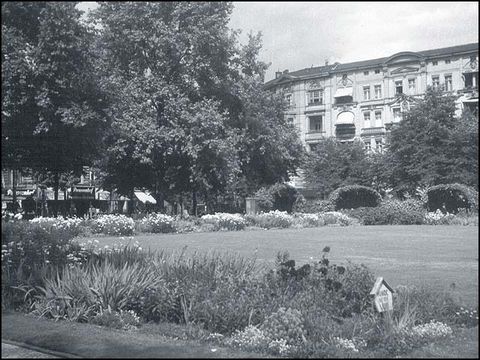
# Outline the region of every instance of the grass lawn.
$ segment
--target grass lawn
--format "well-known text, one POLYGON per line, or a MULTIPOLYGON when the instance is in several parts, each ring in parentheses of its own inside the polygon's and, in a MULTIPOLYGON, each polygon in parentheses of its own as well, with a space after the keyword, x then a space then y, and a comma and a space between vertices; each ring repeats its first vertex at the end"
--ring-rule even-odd
MULTIPOLYGON (((332 249, 328 258, 336 264, 344 263, 348 260, 368 266, 376 276, 382 276, 392 286, 429 284, 435 288, 448 290, 453 288, 462 303, 468 306, 478 306, 478 226, 437 226, 418 225, 400 226, 362 226, 261 230, 181 234, 142 234, 134 236, 134 240, 138 241, 143 249, 168 250, 179 250, 186 246, 188 253, 214 251, 236 253, 245 257, 256 256, 260 263, 272 266, 277 252, 287 250, 293 259, 299 264, 320 258, 322 249, 327 245, 332 249)), ((127 238, 94 236, 102 246, 121 242, 128 243, 127 238)), ((85 237, 78 240, 85 241, 85 237)))

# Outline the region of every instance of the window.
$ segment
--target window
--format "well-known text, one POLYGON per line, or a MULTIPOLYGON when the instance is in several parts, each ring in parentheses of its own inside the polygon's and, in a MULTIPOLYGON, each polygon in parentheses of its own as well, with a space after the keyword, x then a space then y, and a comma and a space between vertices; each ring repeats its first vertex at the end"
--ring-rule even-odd
POLYGON ((393 111, 393 117, 395 122, 397 122, 401 120, 401 112, 400 108, 394 108, 393 111))
POLYGON ((292 94, 288 94, 286 95, 285 96, 285 100, 287 103, 287 104, 289 107, 293 105, 292 100, 292 94))
POLYGON ((372 151, 371 150, 371 144, 370 140, 367 140, 365 143, 365 150, 368 152, 372 151))
POLYGON ((438 61, 432 61, 432 65, 434 66, 438 65, 438 61))
POLYGON ((402 94, 403 92, 403 84, 402 80, 399 80, 395 81, 395 93, 398 94, 402 94))
POLYGON ((316 116, 310 116, 309 119, 309 131, 312 132, 322 132, 322 116, 320 115, 316 116))
POLYGON ((465 84, 465 88, 476 88, 478 85, 478 72, 474 72, 476 73, 464 73, 463 75, 465 84))
POLYGON ((382 111, 378 110, 376 111, 375 112, 375 126, 377 127, 381 127, 382 125, 382 111))
POLYGON ((311 105, 315 104, 318 105, 323 104, 323 90, 314 90, 308 92, 308 104, 311 105))
POLYGON ((287 119, 287 123, 290 124, 292 124, 293 126, 294 122, 294 118, 292 117, 288 117, 287 119))
POLYGON ((376 69, 375 72, 375 74, 380 74, 380 69, 376 69))
POLYGON ((409 91, 410 94, 415 94, 416 92, 416 83, 415 79, 411 78, 413 79, 408 79, 408 83, 409 91))
POLYGON ((363 113, 364 119, 364 123, 365 121, 364 127, 366 128, 370 127, 370 111, 367 111, 363 113))
POLYGON ((364 86, 363 89, 364 100, 370 100, 370 86, 364 86))
POLYGON ((374 87, 375 95, 375 99, 379 99, 382 98, 382 94, 381 85, 375 85, 374 87))
POLYGON ((382 139, 377 139, 375 141, 376 145, 376 149, 378 153, 379 152, 382 153, 383 151, 383 144, 382 139))
POLYGON ((438 88, 440 83, 439 76, 437 75, 433 76, 432 77, 432 85, 434 88, 438 88))
POLYGON ((446 76, 445 74, 445 90, 447 91, 451 91, 453 90, 452 85, 452 76, 451 74, 447 74, 446 76))
POLYGON ((369 71, 364 71, 364 75, 367 76, 369 75, 369 71))
POLYGON ((445 59, 445 64, 450 64, 451 62, 450 58, 449 60, 448 58, 446 61, 445 59))

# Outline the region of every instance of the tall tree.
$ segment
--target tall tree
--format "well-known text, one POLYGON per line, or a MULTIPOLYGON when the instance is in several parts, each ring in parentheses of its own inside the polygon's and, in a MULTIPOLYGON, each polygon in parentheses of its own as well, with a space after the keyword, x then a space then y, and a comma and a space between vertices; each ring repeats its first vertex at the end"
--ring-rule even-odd
POLYGON ((417 187, 456 182, 475 185, 474 177, 478 178, 478 168, 475 164, 478 155, 473 155, 473 151, 478 152, 478 139, 475 140, 474 130, 477 120, 470 116, 465 116, 459 119, 456 115, 455 97, 446 95, 440 90, 429 88, 426 93, 424 98, 408 111, 404 113, 403 119, 391 132, 388 142, 388 155, 391 168, 391 176, 390 180, 394 188, 399 191, 413 193, 417 187))
POLYGON ((343 143, 334 138, 327 138, 318 143, 314 151, 308 154, 303 166, 305 174, 305 180, 309 187, 316 188, 327 194, 339 187, 353 184, 369 186, 373 186, 375 181, 372 177, 369 170, 373 159, 366 154, 362 141, 355 141, 352 143, 343 143))
MULTIPOLYGON (((2 90, 7 96, 1 98, 6 111, 2 113, 2 128, 10 139, 16 139, 6 143, 7 154, 2 159, 14 160, 14 165, 32 168, 44 172, 51 171, 54 178, 55 204, 57 200, 61 172, 80 171, 82 166, 91 164, 97 153, 97 149, 104 125, 104 115, 101 103, 103 95, 99 92, 93 70, 90 44, 94 34, 80 22, 81 12, 76 7, 76 2, 11 2, 2 4, 2 56, 6 63, 2 65, 2 73, 8 74, 2 81, 2 90)), ((54 211, 56 216, 56 205, 54 211)))

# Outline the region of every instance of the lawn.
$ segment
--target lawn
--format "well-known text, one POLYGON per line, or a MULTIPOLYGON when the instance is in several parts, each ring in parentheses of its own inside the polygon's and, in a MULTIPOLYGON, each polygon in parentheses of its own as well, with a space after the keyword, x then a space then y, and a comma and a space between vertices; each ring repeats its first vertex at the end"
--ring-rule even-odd
MULTIPOLYGON (((143 234, 134 236, 134 240, 139 242, 142 248, 160 250, 179 250, 186 246, 189 253, 211 251, 233 252, 245 257, 257 256, 258 261, 272 267, 277 251, 287 251, 299 264, 320 258, 322 249, 328 245, 331 249, 329 259, 335 263, 344 263, 348 260, 366 265, 374 272, 375 276, 382 276, 391 286, 428 284, 437 289, 453 290, 463 304, 470 306, 478 306, 478 228, 473 226, 442 226, 410 225, 408 226, 368 226, 328 227, 296 229, 261 230, 181 234, 143 234)), ((102 246, 128 242, 118 237, 109 237, 95 236, 102 246)))

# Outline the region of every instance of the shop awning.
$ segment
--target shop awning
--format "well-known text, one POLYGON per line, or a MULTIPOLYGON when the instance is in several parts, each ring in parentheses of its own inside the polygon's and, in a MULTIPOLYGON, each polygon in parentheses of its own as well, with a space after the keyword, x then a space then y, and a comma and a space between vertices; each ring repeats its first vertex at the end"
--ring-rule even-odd
POLYGON ((477 98, 475 99, 465 99, 461 101, 464 103, 478 103, 479 99, 477 98))
POLYGON ((154 204, 156 204, 156 200, 150 195, 143 192, 137 191, 135 191, 134 194, 137 198, 140 201, 145 204, 149 203, 154 204))
POLYGON ((346 124, 353 125, 354 123, 354 115, 352 112, 348 111, 343 111, 345 112, 341 112, 337 117, 337 121, 336 119, 335 125, 339 125, 346 124))
POLYGON ((348 96, 352 97, 353 95, 353 88, 351 87, 344 87, 346 88, 341 88, 337 89, 334 96, 335 98, 348 96))

